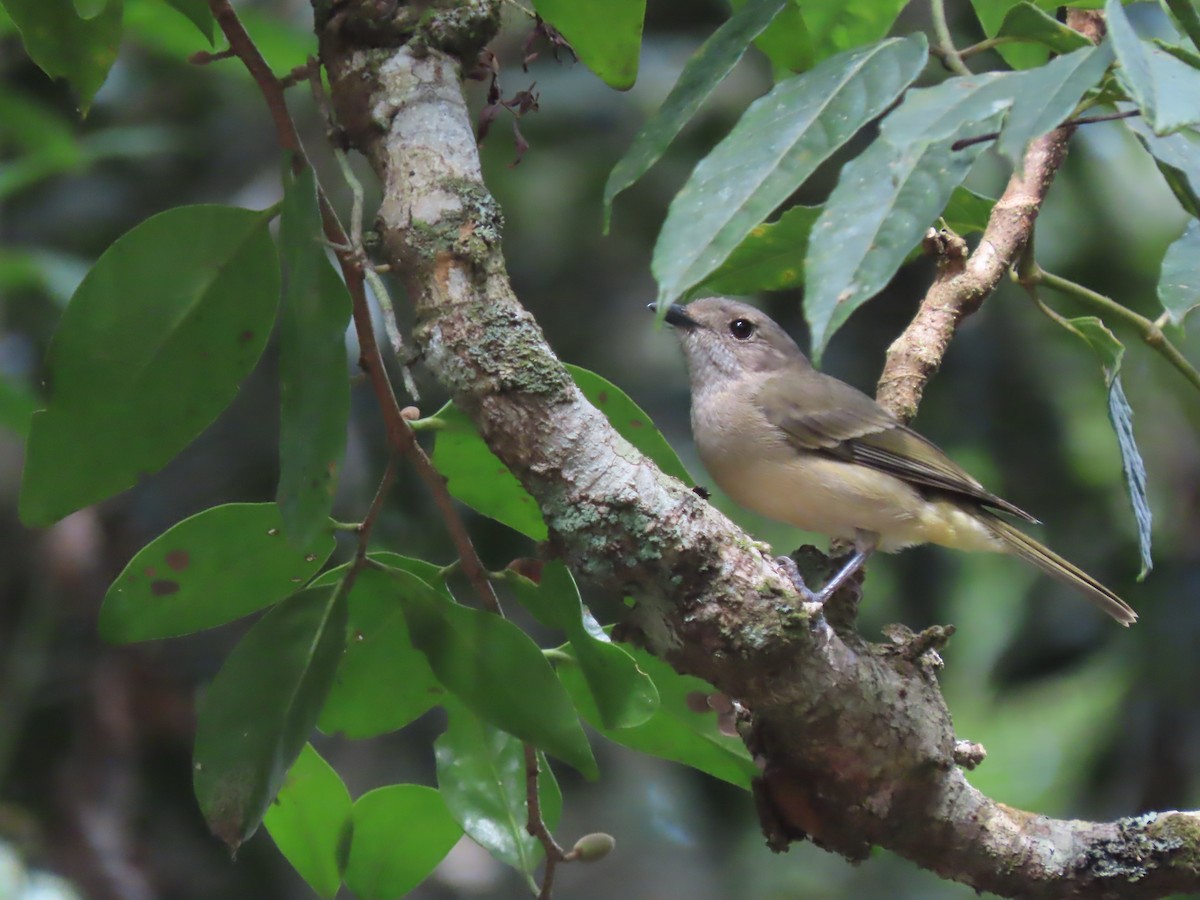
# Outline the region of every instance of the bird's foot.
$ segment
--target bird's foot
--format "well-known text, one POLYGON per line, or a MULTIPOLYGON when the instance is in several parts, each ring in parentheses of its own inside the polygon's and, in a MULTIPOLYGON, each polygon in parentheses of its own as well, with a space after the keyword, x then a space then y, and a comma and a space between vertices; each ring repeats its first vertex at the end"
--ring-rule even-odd
POLYGON ((775 556, 774 561, 783 568, 794 588, 806 604, 823 605, 824 599, 814 592, 807 586, 795 560, 790 556, 775 556))

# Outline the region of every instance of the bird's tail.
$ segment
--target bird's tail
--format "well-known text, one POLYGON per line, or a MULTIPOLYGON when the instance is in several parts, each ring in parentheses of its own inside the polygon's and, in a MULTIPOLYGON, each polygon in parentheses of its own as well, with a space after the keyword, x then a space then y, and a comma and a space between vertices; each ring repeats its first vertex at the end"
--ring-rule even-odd
POLYGON ((1138 619, 1136 612, 1117 595, 1084 571, 999 517, 988 515, 986 520, 988 525, 1005 545, 1008 551, 1032 564, 1056 579, 1077 589, 1092 602, 1123 625, 1128 626, 1138 619))

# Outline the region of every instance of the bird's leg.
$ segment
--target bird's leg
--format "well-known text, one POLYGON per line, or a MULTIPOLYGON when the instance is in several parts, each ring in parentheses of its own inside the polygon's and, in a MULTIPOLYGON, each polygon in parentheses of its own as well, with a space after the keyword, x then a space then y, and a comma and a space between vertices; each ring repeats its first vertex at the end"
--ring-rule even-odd
POLYGON ((859 532, 855 541, 855 551, 842 567, 816 594, 814 598, 817 603, 824 604, 850 578, 863 567, 866 561, 875 550, 878 542, 878 535, 866 532, 859 532))
POLYGON ((816 596, 807 586, 795 560, 790 556, 782 555, 774 558, 775 562, 783 568, 794 588, 804 601, 808 603, 817 602, 816 596))

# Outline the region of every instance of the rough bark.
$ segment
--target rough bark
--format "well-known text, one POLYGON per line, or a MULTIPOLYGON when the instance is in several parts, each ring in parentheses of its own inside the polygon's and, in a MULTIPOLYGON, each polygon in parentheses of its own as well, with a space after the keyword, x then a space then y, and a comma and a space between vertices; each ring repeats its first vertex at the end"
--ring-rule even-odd
POLYGON ((639 598, 627 630, 681 671, 703 677, 753 711, 746 739, 764 767, 757 797, 768 838, 778 848, 803 835, 852 859, 862 859, 873 844, 887 847, 946 877, 1001 894, 1030 897, 1155 897, 1200 886, 1194 813, 1167 813, 1103 823, 1052 820, 997 804, 969 786, 955 760, 956 738, 935 678, 940 633, 908 636, 882 647, 834 630, 820 614, 801 606, 786 577, 725 517, 636 452, 581 395, 508 285, 501 249, 502 214, 483 184, 472 126, 461 89, 461 72, 496 27, 498 2, 463 0, 412 7, 344 2, 332 10, 316 4, 322 59, 330 74, 334 103, 348 140, 369 159, 385 191, 377 222, 389 263, 402 277, 417 318, 414 334, 428 366, 477 425, 486 442, 538 501, 550 530, 550 547, 582 577, 639 598))

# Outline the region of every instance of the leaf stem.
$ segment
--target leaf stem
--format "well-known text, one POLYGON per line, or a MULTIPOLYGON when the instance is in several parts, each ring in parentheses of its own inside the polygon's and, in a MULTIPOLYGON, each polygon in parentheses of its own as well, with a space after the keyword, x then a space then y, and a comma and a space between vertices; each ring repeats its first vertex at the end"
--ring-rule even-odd
POLYGON ((1160 354, 1196 388, 1200 390, 1200 374, 1167 337, 1159 324, 1120 304, 1108 297, 1070 280, 1046 271, 1035 263, 1030 263, 1017 278, 1025 286, 1043 286, 1066 294, 1121 321, 1135 330, 1145 343, 1160 354))
POLYGON ((956 74, 964 76, 972 76, 972 72, 963 62, 960 54, 953 42, 946 16, 944 0, 931 0, 931 9, 933 26, 938 45, 941 51, 940 55, 948 68, 956 74))

